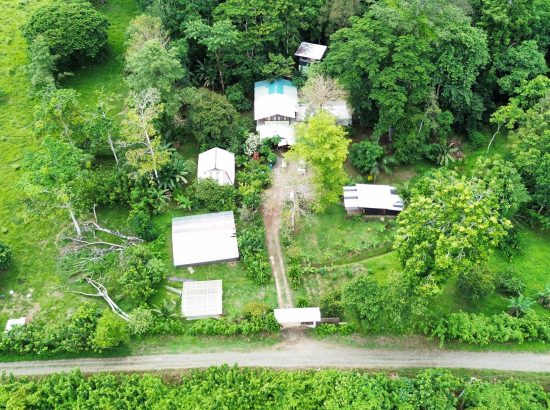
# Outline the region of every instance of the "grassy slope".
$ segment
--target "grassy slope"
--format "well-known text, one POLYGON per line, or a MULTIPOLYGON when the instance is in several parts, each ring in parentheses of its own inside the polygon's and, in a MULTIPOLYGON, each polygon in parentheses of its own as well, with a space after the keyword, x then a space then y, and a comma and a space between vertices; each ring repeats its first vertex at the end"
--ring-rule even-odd
MULTIPOLYGON (((0 324, 10 317, 28 314, 32 310, 39 309, 54 316, 65 314, 69 309, 82 303, 79 297, 54 291, 55 285, 64 282, 56 273, 57 252, 54 243, 60 225, 65 224, 65 220, 48 220, 26 217, 17 186, 22 171, 13 168, 26 152, 37 148, 38 144, 31 136, 32 112, 35 102, 30 97, 27 78, 23 67, 26 62, 26 45, 18 30, 33 9, 48 2, 46 0, 29 2, 28 6, 18 7, 18 2, 10 0, 0 0, 3 12, 0 16, 0 38, 5 39, 0 45, 0 64, 2 71, 0 78, 0 87, 9 94, 9 100, 0 109, 0 137, 7 137, 6 141, 0 140, 0 169, 2 173, 0 203, 0 225, 8 228, 8 234, 0 234, 0 240, 9 244, 14 249, 14 262, 11 268, 0 277, 0 293, 6 294, 12 288, 17 294, 0 302, 0 324), (32 298, 24 297, 28 291, 32 291, 32 298)), ((121 108, 125 90, 122 74, 122 54, 124 33, 129 21, 138 11, 134 0, 111 0, 107 6, 101 8, 111 23, 109 31, 109 58, 95 65, 76 72, 74 77, 63 83, 62 87, 73 87, 82 94, 82 101, 87 104, 95 100, 95 91, 103 87, 120 95, 119 100, 121 108)))

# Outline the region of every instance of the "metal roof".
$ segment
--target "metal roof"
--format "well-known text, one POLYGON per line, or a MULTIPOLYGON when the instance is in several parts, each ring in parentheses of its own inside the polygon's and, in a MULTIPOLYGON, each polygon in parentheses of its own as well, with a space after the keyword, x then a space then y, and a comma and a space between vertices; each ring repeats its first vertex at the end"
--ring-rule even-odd
POLYGON ((306 42, 302 42, 296 51, 295 56, 302 57, 315 60, 321 60, 326 52, 327 46, 311 43, 306 42))
POLYGON ((187 266, 218 262, 237 260, 239 256, 234 215, 232 211, 222 212, 175 218, 172 221, 172 242, 174 266, 187 266))
POLYGON ((26 324, 26 317, 19 317, 21 318, 12 319, 8 319, 5 329, 5 333, 7 333, 12 329, 17 326, 21 326, 26 324))
POLYGON ((228 151, 218 148, 213 148, 198 155, 198 165, 197 178, 211 178, 216 180, 221 185, 227 184, 229 185, 233 185, 235 180, 235 155, 228 151))
POLYGON ((262 140, 268 138, 277 136, 281 138, 281 140, 278 145, 281 146, 292 146, 295 142, 295 134, 294 125, 289 123, 288 121, 266 121, 265 123, 256 127, 256 129, 262 140))
POLYGON ((289 80, 281 79, 273 81, 260 81, 255 83, 254 100, 254 119, 257 120, 268 118, 277 115, 283 116, 291 118, 295 118, 298 105, 298 101, 297 88, 289 80))
MULTIPOLYGON (((326 111, 333 115, 336 119, 338 124, 347 125, 351 125, 352 119, 352 114, 351 110, 349 106, 345 100, 333 100, 325 103, 321 108, 326 111)), ((310 112, 309 108, 309 104, 301 104, 298 108, 296 120, 299 121, 304 121, 311 115, 315 112, 310 112)))
POLYGON ((387 185, 361 184, 357 184, 354 186, 345 186, 343 190, 345 209, 349 210, 361 208, 400 211, 403 209, 403 199, 398 195, 395 187, 387 185))
POLYGON ((208 317, 222 316, 222 280, 210 280, 208 281, 191 281, 183 283, 182 298, 182 315, 188 319, 208 317))
POLYGON ((274 309, 274 313, 275 317, 279 324, 283 325, 286 324, 291 324, 309 322, 321 322, 321 313, 319 307, 311 307, 309 308, 296 308, 274 309))

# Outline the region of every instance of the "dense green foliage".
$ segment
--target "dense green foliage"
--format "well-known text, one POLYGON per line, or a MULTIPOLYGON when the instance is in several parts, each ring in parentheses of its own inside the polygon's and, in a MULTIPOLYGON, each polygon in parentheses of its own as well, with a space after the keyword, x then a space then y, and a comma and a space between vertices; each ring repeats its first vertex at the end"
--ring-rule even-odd
POLYGON ((188 187, 189 196, 192 202, 192 206, 196 209, 200 209, 213 212, 220 211, 227 211, 235 209, 236 205, 237 193, 234 187, 230 185, 219 185, 218 182, 210 178, 205 178, 203 179, 197 179, 188 187))
POLYGON ((350 98, 356 114, 366 124, 374 124, 374 138, 388 133, 398 159, 402 161, 413 161, 426 154, 427 144, 434 142, 445 143, 453 124, 465 126, 470 121, 480 120, 483 107, 473 89, 478 73, 488 59, 486 37, 484 32, 471 26, 469 20, 461 10, 447 2, 433 1, 423 3, 404 1, 391 2, 381 1, 372 5, 363 17, 351 17, 351 25, 336 32, 331 38, 331 50, 322 64, 327 73, 337 76, 342 84, 350 93, 350 98))
POLYGON ((550 325, 547 320, 531 312, 522 317, 514 317, 508 314, 504 313, 497 315, 488 315, 460 312, 458 313, 453 313, 441 319, 432 332, 432 336, 437 337, 442 345, 447 341, 456 340, 463 343, 478 345, 487 345, 490 343, 507 343, 511 342, 520 343, 527 341, 535 341, 550 342, 550 325))
POLYGON ((10 247, 6 244, 0 242, 0 271, 8 268, 11 262, 12 258, 12 251, 10 247))
POLYGON ((377 166, 377 162, 381 159, 384 154, 384 150, 379 144, 366 140, 350 145, 349 156, 352 164, 362 172, 368 174, 374 174, 373 169, 377 166))
POLYGON ((53 375, 38 379, 17 379, 4 375, 0 381, 0 402, 6 403, 7 407, 30 408, 80 408, 85 407, 148 408, 198 408, 299 409, 374 408, 428 409, 466 409, 495 408, 515 410, 524 409, 543 409, 550 405, 549 396, 540 385, 513 380, 503 381, 486 381, 456 376, 445 370, 425 370, 412 377, 331 370, 290 372, 261 369, 244 369, 225 366, 206 370, 193 370, 170 382, 157 375, 124 375, 100 374, 84 377, 80 371, 76 370, 68 374, 53 375))
POLYGON ((23 28, 23 33, 30 45, 37 39, 42 38, 48 46, 51 54, 59 58, 57 63, 64 67, 77 63, 81 64, 85 61, 94 59, 105 46, 107 39, 107 29, 109 24, 106 18, 100 13, 87 1, 78 0, 76 1, 56 1, 50 4, 43 5, 34 12, 27 23, 23 28))

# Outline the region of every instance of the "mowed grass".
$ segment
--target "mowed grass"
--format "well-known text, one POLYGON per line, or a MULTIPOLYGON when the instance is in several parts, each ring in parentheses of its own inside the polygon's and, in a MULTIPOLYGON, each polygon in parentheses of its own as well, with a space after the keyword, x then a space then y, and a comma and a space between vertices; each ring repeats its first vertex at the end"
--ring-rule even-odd
MULTIPOLYGON (((0 87, 7 95, 7 101, 0 103, 0 171, 2 175, 0 183, 0 228, 7 227, 7 233, 0 233, 0 241, 10 244, 14 254, 13 263, 8 271, 0 273, 0 294, 6 295, 6 299, 0 299, 0 328, 9 317, 29 316, 39 311, 53 318, 65 315, 84 301, 80 296, 60 292, 59 288, 66 279, 58 275, 56 268, 58 253, 55 243, 61 227, 70 221, 62 214, 49 217, 38 217, 27 214, 22 199, 22 193, 18 185, 23 172, 19 167, 25 154, 38 148, 39 144, 32 136, 33 111, 36 101, 32 98, 24 68, 27 61, 26 44, 19 30, 34 9, 49 2, 46 0, 34 0, 21 7, 18 1, 0 0, 2 11, 0 18, 0 87), (15 296, 9 296, 9 290, 14 290, 15 296)), ((95 101, 95 90, 105 89, 117 93, 122 106, 125 90, 123 79, 121 54, 123 49, 123 39, 127 24, 138 11, 134 0, 110 0, 108 5, 99 9, 104 12, 111 23, 109 31, 109 58, 74 73, 74 77, 60 85, 76 88, 81 94, 84 105, 95 101)))

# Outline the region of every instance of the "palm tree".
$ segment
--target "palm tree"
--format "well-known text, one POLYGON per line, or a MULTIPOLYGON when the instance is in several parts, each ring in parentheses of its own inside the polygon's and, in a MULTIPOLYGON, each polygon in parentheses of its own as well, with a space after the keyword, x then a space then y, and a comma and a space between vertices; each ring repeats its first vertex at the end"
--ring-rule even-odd
POLYGON ((166 299, 164 299, 162 305, 158 306, 159 305, 154 305, 155 308, 151 310, 154 312, 159 316, 163 317, 164 318, 174 318, 179 317, 177 311, 177 305, 174 301, 170 301, 166 299))
POLYGON ((545 288, 541 292, 537 293, 537 300, 539 304, 546 308, 550 308, 550 284, 547 284, 545 288))
POLYGON ((509 304, 508 305, 508 313, 513 316, 517 317, 521 317, 531 309, 531 307, 535 302, 530 298, 521 294, 517 297, 513 297, 508 299, 509 304))
POLYGON ((374 180, 379 175, 381 171, 390 176, 393 172, 392 168, 398 163, 394 156, 387 155, 380 158, 379 160, 375 161, 372 167, 369 172, 370 176, 371 174, 374 180))
POLYGON ((448 145, 440 144, 435 146, 434 151, 433 157, 438 165, 447 167, 451 163, 452 163, 456 160, 455 155, 458 151, 458 148, 454 147, 452 143, 448 145))
POLYGON ((401 198, 402 198, 404 203, 408 203, 409 200, 412 194, 412 188, 410 182, 411 181, 406 181, 402 183, 398 185, 397 184, 397 189, 401 198))

